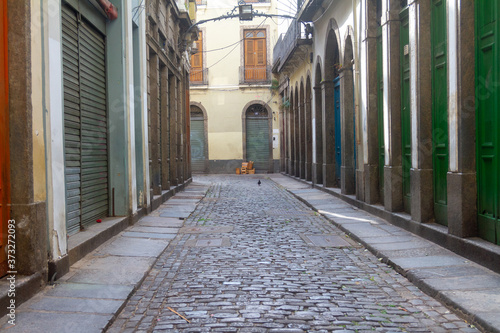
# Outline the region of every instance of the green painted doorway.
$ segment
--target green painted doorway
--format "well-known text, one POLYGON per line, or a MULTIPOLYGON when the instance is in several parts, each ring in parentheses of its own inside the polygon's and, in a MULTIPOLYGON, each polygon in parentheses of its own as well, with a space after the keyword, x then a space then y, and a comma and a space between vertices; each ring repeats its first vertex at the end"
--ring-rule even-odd
POLYGON ((500 244, 500 226, 499 221, 500 213, 499 152, 500 138, 498 131, 500 126, 499 111, 499 55, 499 4, 497 0, 484 0, 475 2, 476 42, 476 122, 477 167, 478 201, 478 228, 480 237, 496 244, 500 244))
POLYGON ((446 2, 443 0, 433 0, 431 6, 431 35, 432 91, 432 129, 433 151, 433 170, 434 210, 436 222, 443 225, 447 225, 447 175, 449 162, 448 147, 448 97, 447 56, 446 2))
POLYGON ((269 160, 271 155, 270 150, 269 118, 267 110, 262 105, 254 104, 247 109, 246 114, 246 161, 253 161, 256 173, 269 173, 269 160))
POLYGON ((403 197, 404 209, 407 213, 411 213, 411 191, 410 180, 411 158, 411 121, 410 98, 410 67, 409 44, 409 26, 408 7, 405 7, 400 13, 401 26, 400 29, 400 54, 401 76, 401 127, 402 149, 402 165, 403 197))

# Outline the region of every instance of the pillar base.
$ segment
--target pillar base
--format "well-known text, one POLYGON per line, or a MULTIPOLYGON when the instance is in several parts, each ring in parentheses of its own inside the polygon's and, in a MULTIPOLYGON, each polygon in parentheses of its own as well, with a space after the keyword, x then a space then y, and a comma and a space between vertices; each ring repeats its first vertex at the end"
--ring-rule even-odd
POLYGON ((322 164, 312 163, 312 178, 313 184, 323 184, 322 174, 323 174, 322 168, 322 164))
POLYGON ((412 220, 422 223, 430 222, 434 217, 433 181, 433 169, 410 169, 411 189, 411 212, 412 220))
POLYGON ((355 194, 356 192, 356 186, 355 171, 353 167, 351 167, 341 166, 341 193, 346 195, 355 194))
POLYGON ((379 166, 375 164, 365 164, 364 166, 365 194, 365 199, 364 201, 368 204, 375 204, 380 202, 383 203, 383 197, 380 196, 379 179, 379 166))
POLYGON ((458 173, 448 172, 447 177, 447 191, 448 203, 447 207, 448 217, 448 223, 449 233, 458 237, 472 237, 477 236, 478 229, 477 220, 477 192, 476 173, 458 173))
POLYGON ((356 199, 364 202, 365 200, 365 177, 364 175, 365 171, 363 170, 358 169, 356 172, 355 181, 355 185, 354 183, 355 189, 356 199))
POLYGON ((402 211, 404 207, 403 206, 403 195, 402 172, 402 166, 384 166, 384 206, 387 211, 393 212, 402 211))
POLYGON ((333 164, 323 164, 322 168, 323 174, 323 186, 326 187, 335 187, 336 183, 335 172, 335 165, 333 164))

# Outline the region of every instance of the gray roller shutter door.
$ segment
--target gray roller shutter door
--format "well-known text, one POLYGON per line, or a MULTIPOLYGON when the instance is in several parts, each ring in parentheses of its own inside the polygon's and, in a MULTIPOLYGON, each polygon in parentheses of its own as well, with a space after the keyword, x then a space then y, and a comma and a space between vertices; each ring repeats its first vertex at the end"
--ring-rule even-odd
POLYGON ((204 119, 195 119, 191 118, 191 132, 190 136, 191 146, 191 154, 192 172, 199 173, 205 173, 205 162, 206 158, 205 153, 205 138, 204 119))
POLYGON ((247 161, 253 161, 256 172, 265 173, 269 172, 269 158, 270 154, 269 149, 269 123, 267 118, 253 118, 247 117, 246 122, 246 149, 247 161))
POLYGON ((106 88, 105 47, 105 37, 83 19, 78 22, 76 13, 67 6, 63 6, 62 14, 64 101, 65 159, 67 226, 68 235, 77 232, 80 228, 93 223, 98 219, 108 215, 108 166, 106 88))

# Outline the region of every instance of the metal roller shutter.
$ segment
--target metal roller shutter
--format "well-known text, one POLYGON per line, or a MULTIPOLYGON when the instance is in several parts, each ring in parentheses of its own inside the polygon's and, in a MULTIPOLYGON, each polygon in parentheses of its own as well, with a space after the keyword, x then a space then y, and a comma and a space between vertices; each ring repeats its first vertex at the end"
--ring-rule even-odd
POLYGON ((190 136, 191 146, 191 154, 192 172, 199 173, 205 173, 205 162, 206 158, 205 153, 205 142, 204 119, 195 119, 191 118, 191 132, 190 136))
POLYGON ((83 20, 77 20, 77 13, 67 6, 63 6, 62 18, 63 30, 63 53, 65 144, 65 160, 67 227, 68 234, 74 233, 99 219, 108 215, 108 167, 107 134, 106 86, 105 49, 105 40, 103 35, 83 20))
POLYGON ((246 149, 247 161, 253 161, 256 172, 267 173, 269 169, 269 155, 270 157, 269 148, 269 124, 267 118, 260 118, 246 117, 246 149))

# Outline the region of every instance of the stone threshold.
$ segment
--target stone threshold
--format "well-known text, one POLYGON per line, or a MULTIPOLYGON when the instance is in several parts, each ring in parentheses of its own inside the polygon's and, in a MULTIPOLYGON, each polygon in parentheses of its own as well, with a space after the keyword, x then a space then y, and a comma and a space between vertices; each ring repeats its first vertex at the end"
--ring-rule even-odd
MULTIPOLYGON (((88 228, 73 235, 68 238, 68 254, 54 260, 48 261, 48 271, 38 272, 30 276, 16 275, 16 308, 32 297, 37 293, 48 283, 52 283, 68 273, 71 266, 101 245, 130 226, 135 224, 139 219, 147 215, 156 209, 164 202, 177 193, 181 191, 193 181, 190 177, 185 183, 176 186, 153 197, 150 205, 146 208, 141 208, 134 214, 130 216, 118 217, 110 217, 102 219, 102 223, 97 223, 90 226, 88 228)), ((7 279, 8 275, 0 279, 0 317, 7 314, 7 307, 10 301, 9 292, 9 283, 7 279)))

